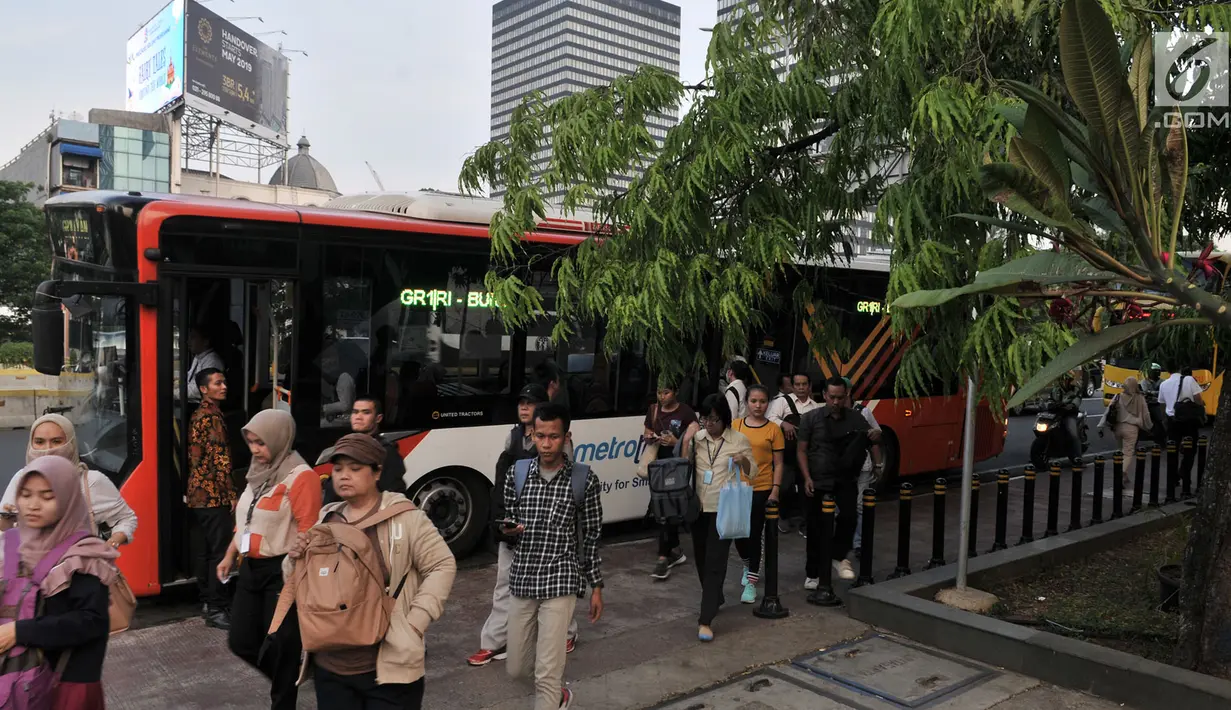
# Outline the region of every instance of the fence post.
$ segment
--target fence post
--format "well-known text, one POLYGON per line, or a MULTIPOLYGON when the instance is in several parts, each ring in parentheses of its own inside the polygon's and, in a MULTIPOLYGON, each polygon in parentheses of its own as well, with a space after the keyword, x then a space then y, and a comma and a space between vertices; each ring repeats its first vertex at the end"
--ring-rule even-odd
POLYGON ((1081 529, 1082 525, 1080 521, 1082 511, 1084 463, 1080 457, 1074 457, 1072 461, 1071 499, 1070 514, 1070 523, 1066 532, 1081 529))
POLYGON ((1061 466, 1058 461, 1051 464, 1049 472, 1048 505, 1046 527, 1044 534, 1044 539, 1058 534, 1058 521, 1060 489, 1061 466))
POLYGON ((862 498, 862 508, 863 512, 862 521, 860 560, 858 576, 853 586, 860 586, 874 584, 873 569, 873 558, 875 523, 877 498, 875 489, 868 488, 863 491, 862 498))
POLYGON ((1135 453, 1134 482, 1134 486, 1130 513, 1134 513, 1142 509, 1145 484, 1146 460, 1146 447, 1138 447, 1135 453))
POLYGON ((1021 536, 1017 545, 1027 544, 1034 541, 1033 533, 1034 529, 1034 509, 1036 501, 1036 478, 1037 472, 1032 464, 1026 464, 1024 471, 1024 493, 1021 536))
POLYGON ((977 536, 979 517, 979 494, 981 485, 978 477, 973 477, 971 484, 970 520, 968 531, 968 558, 973 558, 977 556, 977 536))
POLYGON ((1178 441, 1169 441, 1167 445, 1167 454, 1166 463, 1167 467, 1165 478, 1166 494, 1164 500, 1164 504, 1169 504, 1177 501, 1176 494, 1178 485, 1179 471, 1178 441))
POLYGON ((930 569, 945 565, 944 553, 946 498, 947 483, 944 478, 937 478, 934 484, 933 535, 932 556, 924 568, 930 569))
POLYGON ((1105 458, 1102 456, 1096 456, 1094 462, 1094 472, 1092 514, 1090 525, 1099 524, 1103 522, 1102 516, 1104 487, 1105 481, 1105 458))
POLYGON ((764 537, 764 569, 765 591, 760 606, 752 612, 757 618, 773 619, 786 618, 790 611, 781 604, 778 587, 778 522, 780 515, 778 503, 769 503, 766 508, 766 517, 764 537))
POLYGON ((1197 470, 1195 491, 1200 492, 1203 483, 1207 460, 1208 448, 1208 437, 1204 435, 1199 437, 1197 444, 1197 470))
POLYGON ((833 591, 832 580, 831 547, 834 528, 835 503, 832 494, 825 494, 822 500, 822 510, 820 518, 820 550, 822 562, 820 570, 819 584, 817 589, 809 594, 806 601, 815 605, 829 607, 839 606, 842 602, 833 591))
POLYGON ((899 513, 897 551, 897 562, 894 572, 889 575, 889 579, 894 579, 911 574, 909 563, 909 555, 911 535, 913 486, 909 483, 901 483, 898 504, 899 513))
POLYGON ((1194 460, 1194 442, 1192 437, 1184 437, 1182 444, 1182 450, 1180 468, 1182 498, 1185 499, 1191 498, 1193 493, 1192 482, 1192 472, 1194 460))
POLYGON ((995 533, 994 543, 990 551, 994 552, 1006 549, 1008 504, 1010 477, 1009 472, 1005 469, 1001 469, 997 474, 997 491, 995 533))
POLYGON ((1150 450, 1151 460, 1149 503, 1149 507, 1159 507, 1159 488, 1160 484, 1161 448, 1156 445, 1150 450))
POLYGON ((1123 517, 1123 494, 1124 466, 1123 453, 1118 451, 1113 454, 1113 495, 1111 519, 1118 519, 1123 517))

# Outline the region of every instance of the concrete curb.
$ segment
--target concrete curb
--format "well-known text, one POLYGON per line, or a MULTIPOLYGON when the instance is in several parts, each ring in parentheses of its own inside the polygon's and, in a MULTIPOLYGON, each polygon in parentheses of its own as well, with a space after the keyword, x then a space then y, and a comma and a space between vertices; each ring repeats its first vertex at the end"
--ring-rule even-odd
MULTIPOLYGON (((953 609, 931 601, 937 591, 954 583, 957 565, 950 565, 894 580, 850 590, 845 601, 851 617, 908 637, 915 641, 1072 689, 1087 692, 1143 710, 1224 710, 1231 706, 1231 682, 1145 659, 1127 653, 1051 633, 953 609)), ((994 582, 1025 576, 1041 569, 1076 560, 1131 541, 1143 535, 1180 525, 1194 512, 1192 507, 1180 502, 1054 537, 980 556, 970 561, 969 576, 971 587, 985 587, 994 582)))

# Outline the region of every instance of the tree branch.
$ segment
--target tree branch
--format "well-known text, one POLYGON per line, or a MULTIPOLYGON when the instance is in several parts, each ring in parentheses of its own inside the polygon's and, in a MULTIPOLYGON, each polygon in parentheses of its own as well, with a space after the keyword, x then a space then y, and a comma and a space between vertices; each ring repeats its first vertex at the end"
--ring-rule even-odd
POLYGON ((788 144, 771 149, 768 153, 771 157, 779 157, 786 154, 805 150, 818 144, 835 134, 842 127, 839 122, 835 121, 830 123, 822 130, 788 144))

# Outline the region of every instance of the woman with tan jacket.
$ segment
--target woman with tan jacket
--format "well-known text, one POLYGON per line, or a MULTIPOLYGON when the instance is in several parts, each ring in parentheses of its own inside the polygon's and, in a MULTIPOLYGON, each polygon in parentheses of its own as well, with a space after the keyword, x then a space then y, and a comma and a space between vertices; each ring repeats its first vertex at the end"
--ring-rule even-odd
MULTIPOLYGON (((320 522, 358 524, 395 504, 406 504, 407 510, 363 529, 379 554, 387 588, 400 587, 384 640, 375 645, 313 654, 305 660, 301 673, 301 682, 309 662, 313 665, 318 707, 363 710, 419 710, 423 705, 425 665, 425 634, 430 623, 440 618, 457 570, 454 557, 432 521, 421 511, 412 507, 402 493, 381 492, 377 487, 386 453, 381 443, 366 434, 348 434, 337 441, 332 454, 334 489, 343 501, 328 505, 321 511, 320 522)), ((285 571, 289 576, 293 561, 303 556, 309 535, 301 534, 289 553, 285 571)))

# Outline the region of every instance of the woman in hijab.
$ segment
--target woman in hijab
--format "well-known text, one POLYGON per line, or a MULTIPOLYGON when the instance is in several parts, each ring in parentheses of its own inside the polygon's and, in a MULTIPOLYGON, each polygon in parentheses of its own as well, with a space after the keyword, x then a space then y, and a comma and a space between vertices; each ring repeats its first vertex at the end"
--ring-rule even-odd
POLYGON ((1150 415, 1147 401, 1142 393, 1136 377, 1129 377, 1125 379, 1122 391, 1113 398, 1099 426, 1100 436, 1105 428, 1112 427, 1115 435, 1120 442, 1123 458, 1123 485, 1126 489, 1131 487, 1134 480, 1135 452, 1137 442, 1141 431, 1151 432, 1154 424, 1150 415))
MULTIPOLYGON (((100 472, 88 469, 80 460, 74 425, 66 418, 57 414, 48 414, 37 419, 31 428, 26 454, 27 467, 40 457, 57 456, 70 461, 79 473, 85 498, 90 525, 87 529, 93 534, 103 536, 111 546, 116 548, 132 541, 139 520, 109 478, 100 472)), ((0 509, 5 517, 0 529, 11 527, 17 511, 19 477, 14 475, 0 502, 0 509)))
POLYGON ((290 414, 279 410, 266 410, 257 413, 242 430, 253 458, 247 474, 247 486, 236 505, 235 535, 217 570, 218 579, 226 583, 238 556, 242 558, 232 606, 232 618, 228 641, 232 652, 271 679, 271 709, 276 710, 294 710, 297 699, 297 680, 301 651, 296 615, 288 615, 269 647, 262 649, 283 584, 282 562, 300 534, 316 524, 321 506, 322 492, 319 477, 292 448, 296 426, 290 414))
POLYGON ((69 653, 50 705, 54 710, 103 710, 104 704, 101 676, 110 627, 108 586, 118 573, 113 563, 119 552, 99 538, 89 535, 90 521, 76 465, 60 456, 41 456, 17 474, 18 529, 5 532, 4 550, 16 550, 17 564, 1 564, 5 585, 14 583, 14 578, 30 577, 35 569, 50 562, 54 566, 40 582, 41 608, 36 617, 0 625, 0 653, 6 654, 16 646, 39 649, 52 669, 58 667, 62 654, 69 653), (7 536, 18 537, 12 544, 7 536))

